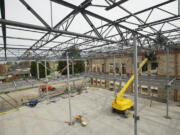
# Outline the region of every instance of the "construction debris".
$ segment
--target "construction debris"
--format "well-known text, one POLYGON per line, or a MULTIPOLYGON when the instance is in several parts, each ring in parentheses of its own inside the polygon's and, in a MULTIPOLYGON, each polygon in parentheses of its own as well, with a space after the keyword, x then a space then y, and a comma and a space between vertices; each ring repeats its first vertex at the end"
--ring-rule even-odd
POLYGON ((82 120, 82 115, 76 115, 75 118, 76 122, 79 122, 84 128, 87 124, 88 123, 82 120))

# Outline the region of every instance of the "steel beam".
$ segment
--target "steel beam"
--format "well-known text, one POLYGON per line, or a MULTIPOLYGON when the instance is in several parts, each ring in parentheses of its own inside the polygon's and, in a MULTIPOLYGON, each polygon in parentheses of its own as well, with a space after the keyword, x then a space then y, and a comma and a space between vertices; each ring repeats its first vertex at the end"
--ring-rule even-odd
POLYGON ((95 27, 91 21, 86 14, 82 11, 83 12, 81 12, 83 16, 88 23, 91 27, 95 33, 99 38, 103 38, 96 28, 95 27))
MULTIPOLYGON (((161 3, 150 7, 143 10, 139 11, 135 13, 133 13, 133 15, 137 15, 148 11, 154 9, 168 4, 177 0, 168 0, 166 1, 161 3)), ((132 15, 128 15, 126 16, 116 20, 116 23, 119 23, 131 17, 132 17, 132 15)))
MULTIPOLYGON (((139 11, 135 13, 132 14, 136 15, 141 14, 141 13, 146 12, 153 9, 157 8, 170 3, 176 1, 174 0, 169 0, 167 1, 166 1, 162 3, 156 5, 143 10, 139 11)), ((130 18, 132 15, 128 15, 115 21, 115 23, 119 23, 122 22, 126 19, 130 18)), ((101 26, 96 29, 100 29, 108 25, 111 25, 108 23, 106 24, 101 26)), ((49 49, 52 49, 58 46, 63 45, 61 44, 60 44, 56 46, 49 49)), ((88 34, 93 31, 89 31, 83 34, 88 34)), ((65 43, 69 42, 70 40, 66 40, 68 41, 65 41, 65 43)), ((63 3, 64 6, 67 6, 65 5, 67 4, 63 3)), ((75 40, 73 39, 75 38, 71 39, 72 40, 75 40)))
POLYGON ((51 27, 45 22, 46 21, 42 19, 40 15, 38 15, 38 14, 27 2, 23 0, 19 0, 27 9, 28 10, 35 16, 38 20, 48 28, 51 29, 51 27))
MULTIPOLYGON (((80 5, 78 9, 75 9, 60 21, 54 28, 54 29, 58 29, 58 27, 64 23, 70 16, 74 15, 74 16, 80 12, 80 11, 84 9, 90 5, 92 0, 87 0, 82 3, 80 5)), ((49 41, 49 37, 50 33, 46 33, 41 39, 34 44, 31 46, 31 48, 30 48, 21 56, 22 58, 32 47, 36 46, 37 50, 38 49, 44 46, 48 43, 52 41, 60 36, 61 36, 61 34, 57 35, 56 35, 51 39, 49 41), (45 38, 48 37, 48 40, 44 43, 43 43, 38 46, 36 45, 38 45, 42 40, 43 39, 45 38)), ((66 29, 65 30, 67 30, 67 28, 71 25, 69 24, 68 24, 66 29)), ((72 22, 71 20, 70 24, 72 22)))
MULTIPOLYGON (((99 15, 92 12, 84 9, 83 12, 86 14, 96 18, 104 21, 111 24, 112 25, 116 25, 124 29, 133 32, 131 33, 135 33, 147 38, 148 38, 150 38, 145 35, 138 32, 127 27, 117 23, 111 20, 99 15)), ((63 0, 50 0, 58 4, 60 4, 73 9, 77 9, 78 7, 77 6, 67 2, 63 0)), ((151 38, 149 39, 153 40, 155 39, 151 39, 151 38)))
POLYGON ((158 25, 164 23, 174 21, 180 19, 180 15, 177 15, 163 19, 155 21, 141 25, 137 26, 140 28, 146 28, 146 27, 158 25))
MULTIPOLYGON (((25 40, 34 41, 38 41, 40 39, 27 38, 21 37, 7 36, 5 37, 8 39, 12 39, 25 40)), ((51 43, 62 43, 64 42, 55 41, 51 41, 51 43)), ((3 38, 3 36, 0 36, 0 38, 3 38)), ((46 40, 41 40, 44 41, 46 40)))
POLYGON ((0 24, 4 24, 12 26, 20 27, 25 28, 34 29, 42 31, 52 32, 62 34, 75 36, 85 38, 89 38, 91 39, 103 41, 111 43, 117 43, 117 41, 105 39, 103 39, 105 38, 101 39, 97 37, 91 36, 86 35, 73 32, 65 31, 61 30, 51 29, 52 30, 45 28, 47 27, 44 27, 36 25, 24 23, 14 21, 2 19, 0 19, 0 24))
POLYGON ((109 10, 115 7, 128 1, 129 0, 121 0, 117 2, 116 2, 109 6, 110 7, 108 7, 104 9, 109 10))

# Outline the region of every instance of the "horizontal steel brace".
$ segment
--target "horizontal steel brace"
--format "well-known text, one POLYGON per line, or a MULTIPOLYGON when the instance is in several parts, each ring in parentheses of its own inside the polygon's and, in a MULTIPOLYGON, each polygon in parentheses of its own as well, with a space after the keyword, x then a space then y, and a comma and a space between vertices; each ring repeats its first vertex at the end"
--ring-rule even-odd
POLYGON ((39 30, 44 31, 58 33, 62 34, 76 36, 78 37, 89 38, 91 39, 103 41, 111 43, 119 43, 116 41, 110 40, 102 38, 94 37, 95 36, 90 36, 86 35, 73 32, 66 31, 53 29, 48 29, 48 28, 36 25, 24 23, 13 21, 10 20, 0 19, 0 24, 4 24, 13 26, 26 28, 39 30))

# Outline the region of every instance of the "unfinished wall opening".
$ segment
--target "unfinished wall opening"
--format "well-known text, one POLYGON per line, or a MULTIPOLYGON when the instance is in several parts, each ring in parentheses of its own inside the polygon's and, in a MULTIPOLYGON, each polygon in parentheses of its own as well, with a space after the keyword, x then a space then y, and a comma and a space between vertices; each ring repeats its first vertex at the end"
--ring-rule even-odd
POLYGON ((147 72, 148 70, 148 64, 146 63, 142 68, 142 72, 147 72))
POLYGON ((121 67, 122 65, 122 74, 126 74, 126 64, 124 63, 122 63, 121 67))

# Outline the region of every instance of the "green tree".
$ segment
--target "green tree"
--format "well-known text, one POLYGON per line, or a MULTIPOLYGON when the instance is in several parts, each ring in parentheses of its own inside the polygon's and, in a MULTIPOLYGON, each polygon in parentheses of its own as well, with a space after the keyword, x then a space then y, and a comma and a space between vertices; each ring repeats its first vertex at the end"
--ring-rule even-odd
MULTIPOLYGON (((67 51, 70 59, 73 58, 80 58, 81 56, 80 54, 81 52, 78 47, 72 46, 68 48, 62 55, 65 59, 66 57, 66 56, 67 51)), ((74 61, 74 73, 81 73, 85 71, 85 66, 84 61, 80 60, 76 61, 74 61)), ((59 61, 57 69, 58 71, 64 68, 65 66, 66 68, 67 62, 65 61, 59 61)), ((69 68, 70 72, 71 75, 72 73, 72 66, 71 64, 73 63, 69 62, 70 64, 69 68)), ((61 73, 64 75, 68 74, 67 73, 67 69, 66 69, 61 73)))
POLYGON ((163 35, 161 32, 158 32, 156 33, 155 44, 160 45, 167 45, 168 39, 164 36, 163 35))
MULTIPOLYGON (((85 66, 84 61, 80 60, 76 61, 74 61, 74 73, 81 73, 85 71, 85 66)), ((67 66, 67 62, 65 61, 60 61, 58 64, 58 69, 57 70, 59 71, 65 67, 67 66)), ((72 64, 73 63, 69 62, 70 66, 69 67, 70 74, 72 74, 72 64)), ((66 75, 67 73, 67 69, 65 69, 62 73, 62 75, 66 75)))
POLYGON ((69 58, 75 57, 73 58, 77 57, 75 58, 79 57, 77 58, 81 57, 80 52, 81 54, 81 50, 79 50, 79 48, 75 46, 72 46, 68 48, 62 55, 64 57, 66 57, 66 53, 68 52, 69 58))
MULTIPOLYGON (((45 64, 44 60, 43 62, 39 63, 39 77, 41 78, 45 78, 45 67, 42 65, 46 65, 45 64)), ((31 62, 31 67, 30 71, 32 76, 37 78, 37 66, 36 62, 31 62)), ((49 71, 48 69, 50 69, 50 66, 48 61, 47 64, 47 75, 51 74, 50 73, 50 70, 49 71)))

